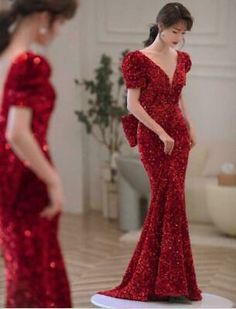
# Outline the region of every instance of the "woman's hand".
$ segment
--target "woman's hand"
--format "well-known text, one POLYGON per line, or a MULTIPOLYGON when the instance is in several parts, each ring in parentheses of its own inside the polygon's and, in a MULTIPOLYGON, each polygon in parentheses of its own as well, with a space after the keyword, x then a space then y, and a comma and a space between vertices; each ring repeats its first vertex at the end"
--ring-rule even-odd
POLYGON ((196 135, 195 130, 193 126, 194 125, 190 125, 188 129, 189 133, 190 140, 190 144, 191 150, 196 144, 196 135))
POLYGON ((45 218, 50 219, 51 219, 55 216, 63 211, 64 203, 65 203, 64 192, 63 187, 61 181, 59 177, 56 177, 54 181, 48 184, 47 185, 49 198, 50 200, 50 204, 42 211, 40 215, 45 218))
POLYGON ((174 147, 174 139, 169 136, 164 130, 163 132, 159 134, 159 137, 164 144, 164 152, 165 154, 169 154, 169 155, 171 154, 174 147))

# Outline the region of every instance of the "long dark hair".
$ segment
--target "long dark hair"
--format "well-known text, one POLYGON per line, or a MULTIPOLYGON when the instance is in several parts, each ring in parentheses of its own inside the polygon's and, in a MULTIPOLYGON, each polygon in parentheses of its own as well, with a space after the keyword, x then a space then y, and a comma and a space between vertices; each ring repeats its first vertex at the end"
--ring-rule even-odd
POLYGON ((48 11, 51 15, 53 21, 57 16, 61 16, 67 19, 71 19, 74 15, 76 11, 78 4, 78 0, 14 0, 10 8, 7 10, 0 11, 0 54, 6 49, 9 44, 11 40, 11 32, 10 30, 12 25, 16 22, 19 17, 23 18, 32 14, 39 12, 48 11))
POLYGON ((159 12, 156 18, 156 23, 154 24, 150 27, 150 31, 148 39, 144 41, 144 46, 146 47, 152 44, 156 38, 159 32, 158 23, 162 23, 165 28, 171 27, 172 26, 180 21, 184 21, 186 23, 186 27, 188 31, 190 31, 192 27, 193 23, 193 18, 190 13, 185 6, 178 2, 170 2, 172 3, 167 3, 159 12))

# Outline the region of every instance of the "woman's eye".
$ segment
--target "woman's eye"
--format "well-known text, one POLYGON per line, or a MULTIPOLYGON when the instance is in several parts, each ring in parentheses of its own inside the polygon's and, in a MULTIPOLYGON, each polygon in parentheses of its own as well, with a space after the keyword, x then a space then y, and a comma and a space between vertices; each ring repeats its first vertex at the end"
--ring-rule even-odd
POLYGON ((174 30, 173 33, 177 34, 176 30, 175 32, 174 30))

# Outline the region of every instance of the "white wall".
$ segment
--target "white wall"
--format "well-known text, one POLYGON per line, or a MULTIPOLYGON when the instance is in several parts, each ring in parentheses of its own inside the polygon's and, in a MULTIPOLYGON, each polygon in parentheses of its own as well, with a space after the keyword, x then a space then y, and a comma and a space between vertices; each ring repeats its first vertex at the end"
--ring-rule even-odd
MULTIPOLYGON (((77 98, 73 84, 73 76, 92 77, 93 70, 99 62, 100 55, 104 52, 114 58, 114 69, 118 64, 118 60, 121 51, 127 48, 132 49, 142 48, 142 41, 148 36, 148 25, 153 22, 159 9, 168 1, 154 0, 81 0, 81 8, 77 17, 50 51, 50 56, 55 66, 56 77, 55 82, 59 90, 59 106, 54 125, 52 143, 54 144, 55 154, 65 180, 69 197, 69 209, 73 211, 80 211, 89 205, 95 209, 101 209, 100 167, 106 156, 106 152, 95 142, 85 134, 83 127, 78 125, 73 112, 76 107, 81 107, 87 103, 83 93, 77 98)), ((187 35, 187 42, 184 48, 192 55, 193 65, 185 91, 185 96, 188 103, 190 115, 196 127, 199 142, 221 139, 235 140, 236 134, 236 124, 235 120, 236 112, 235 94, 236 78, 236 38, 235 34, 236 24, 235 18, 236 6, 236 0, 187 0, 181 2, 189 8, 195 18, 195 22, 192 32, 187 35)), ((126 151, 130 151, 126 146, 126 151)))
POLYGON ((82 93, 75 86, 74 79, 82 76, 84 71, 84 59, 86 52, 84 46, 86 46, 86 38, 84 35, 84 30, 86 23, 86 13, 85 6, 81 5, 80 9, 74 20, 69 22, 62 31, 61 35, 51 47, 46 52, 53 66, 53 81, 57 90, 58 95, 56 111, 52 121, 50 139, 54 159, 61 173, 66 193, 66 211, 79 213, 85 211, 86 199, 86 188, 85 184, 86 180, 86 169, 83 162, 85 157, 85 150, 86 144, 84 141, 83 129, 77 120, 77 117, 74 112, 82 106, 82 93))

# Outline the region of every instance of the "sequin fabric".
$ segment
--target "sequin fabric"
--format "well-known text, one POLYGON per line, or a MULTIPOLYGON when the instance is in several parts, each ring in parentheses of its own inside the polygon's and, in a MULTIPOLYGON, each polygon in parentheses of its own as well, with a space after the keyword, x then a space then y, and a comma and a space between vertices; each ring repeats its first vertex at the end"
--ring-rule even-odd
POLYGON ((15 154, 6 139, 6 130, 8 113, 11 106, 23 107, 32 109, 32 131, 46 157, 53 164, 50 155, 47 140, 47 131, 50 118, 53 111, 56 97, 54 89, 50 82, 51 69, 47 59, 30 51, 19 55, 10 67, 4 87, 3 97, 0 115, 0 235, 1 247, 5 263, 6 290, 6 307, 44 308, 51 307, 58 308, 71 307, 70 288, 58 239, 59 214, 52 220, 42 218, 38 215, 48 204, 49 200, 46 186, 32 171, 28 162, 22 162, 15 154))
POLYGON ((184 185, 186 170, 190 148, 190 139, 184 118, 178 103, 182 88, 186 83, 186 73, 190 70, 192 62, 188 53, 181 51, 177 51, 177 65, 171 82, 163 69, 141 52, 137 50, 127 53, 123 60, 122 67, 123 74, 127 88, 141 88, 140 97, 140 104, 153 119, 162 126, 167 133, 176 141, 171 155, 164 154, 164 145, 157 135, 136 119, 138 126, 129 114, 123 123, 126 136, 131 146, 137 144, 141 160, 149 178, 151 190, 151 198, 149 210, 146 216, 140 237, 127 268, 119 285, 110 290, 101 291, 97 292, 104 295, 132 300, 144 301, 153 300, 163 300, 171 296, 184 296, 191 300, 197 301, 202 299, 201 292, 197 285, 191 248, 185 205, 184 185), (130 127, 128 123, 130 117, 130 127))

